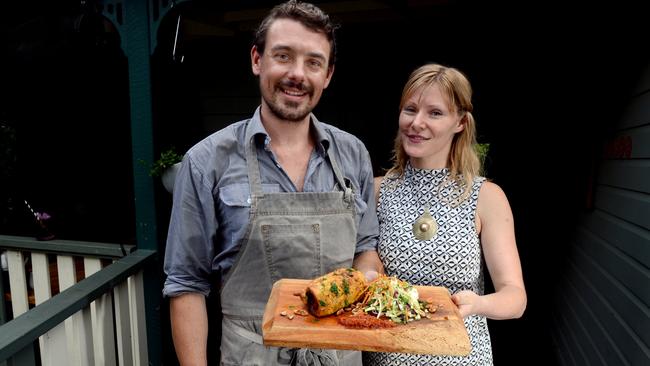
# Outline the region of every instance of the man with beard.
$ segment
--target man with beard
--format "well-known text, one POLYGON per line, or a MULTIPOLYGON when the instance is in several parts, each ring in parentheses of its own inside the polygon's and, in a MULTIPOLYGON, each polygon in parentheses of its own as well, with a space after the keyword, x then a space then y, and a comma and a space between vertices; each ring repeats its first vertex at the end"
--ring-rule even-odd
POLYGON ((167 276, 163 292, 169 297, 173 340, 181 364, 205 365, 208 328, 205 298, 211 290, 209 278, 213 272, 221 276, 219 292, 222 312, 221 365, 361 365, 360 352, 263 347, 261 333, 261 320, 273 283, 282 278, 314 278, 338 268, 354 266, 371 279, 384 270, 376 253, 378 229, 373 188, 373 173, 368 152, 359 139, 335 127, 318 121, 312 112, 333 75, 335 54, 335 27, 326 14, 312 4, 289 1, 275 7, 259 26, 251 53, 252 72, 259 77, 261 104, 250 119, 235 123, 199 142, 186 153, 175 184, 174 199, 165 255, 165 272, 167 276))

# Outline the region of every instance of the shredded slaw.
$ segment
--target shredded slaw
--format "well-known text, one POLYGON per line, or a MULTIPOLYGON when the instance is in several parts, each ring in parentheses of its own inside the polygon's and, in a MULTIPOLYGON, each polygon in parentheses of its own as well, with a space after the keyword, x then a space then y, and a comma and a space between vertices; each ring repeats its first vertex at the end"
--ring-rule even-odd
POLYGON ((407 282, 392 276, 380 276, 369 284, 368 288, 362 301, 362 307, 365 313, 374 315, 378 318, 383 316, 388 318, 395 323, 400 323, 404 324, 421 318, 426 315, 426 302, 419 300, 418 290, 407 282))

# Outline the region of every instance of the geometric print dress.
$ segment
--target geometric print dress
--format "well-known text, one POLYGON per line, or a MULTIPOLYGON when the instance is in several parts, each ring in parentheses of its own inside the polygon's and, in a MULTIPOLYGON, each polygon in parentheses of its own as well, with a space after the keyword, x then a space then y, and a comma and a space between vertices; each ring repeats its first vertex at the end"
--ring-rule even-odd
MULTIPOLYGON (((480 177, 475 178, 469 196, 459 204, 460 193, 457 184, 450 184, 448 169, 425 170, 413 168, 408 162, 402 178, 384 177, 380 187, 377 209, 380 227, 379 255, 389 276, 395 276, 414 285, 445 286, 453 294, 462 290, 471 290, 480 295, 484 295, 484 266, 481 246, 475 225, 475 219, 479 190, 486 178, 480 177), (428 240, 418 240, 413 236, 412 225, 424 212, 426 204, 438 225, 438 229, 434 237, 428 240)), ((418 355, 413 354, 364 352, 364 366, 433 365, 456 365, 493 366, 491 342, 486 317, 473 315, 464 319, 473 349, 467 357, 418 355)))

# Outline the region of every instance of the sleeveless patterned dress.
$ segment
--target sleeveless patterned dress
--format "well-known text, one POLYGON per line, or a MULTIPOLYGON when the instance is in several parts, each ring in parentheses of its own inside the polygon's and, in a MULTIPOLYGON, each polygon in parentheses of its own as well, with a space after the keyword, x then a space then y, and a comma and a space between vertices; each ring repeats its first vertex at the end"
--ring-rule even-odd
MULTIPOLYGON (((415 285, 446 286, 452 294, 466 289, 484 295, 484 281, 482 251, 475 225, 475 218, 479 189, 486 178, 480 177, 475 178, 470 195, 459 205, 450 203, 458 200, 460 193, 448 181, 449 169, 429 170, 416 169, 407 163, 403 179, 385 177, 381 184, 377 209, 380 226, 380 239, 378 250, 387 275, 394 276, 415 285), (431 214, 439 225, 436 235, 428 240, 416 240, 412 232, 412 225, 423 213, 428 203, 431 214)), ((472 352, 466 357, 421 355, 398 353, 364 352, 364 366, 428 365, 461 365, 484 366, 493 365, 491 341, 485 317, 473 315, 464 320, 471 342, 472 352)))

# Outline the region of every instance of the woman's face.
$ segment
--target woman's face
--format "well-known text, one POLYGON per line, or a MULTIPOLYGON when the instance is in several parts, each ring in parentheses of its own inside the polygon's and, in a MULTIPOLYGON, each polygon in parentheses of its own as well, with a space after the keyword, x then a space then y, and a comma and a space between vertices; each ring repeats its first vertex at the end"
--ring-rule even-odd
POLYGON ((449 108, 449 102, 447 98, 441 91, 438 84, 418 88, 405 102, 399 116, 399 129, 403 147, 410 159, 411 164, 416 168, 423 169, 440 169, 446 167, 451 146, 454 135, 463 130, 464 126, 461 122, 461 118, 456 111, 449 108))

